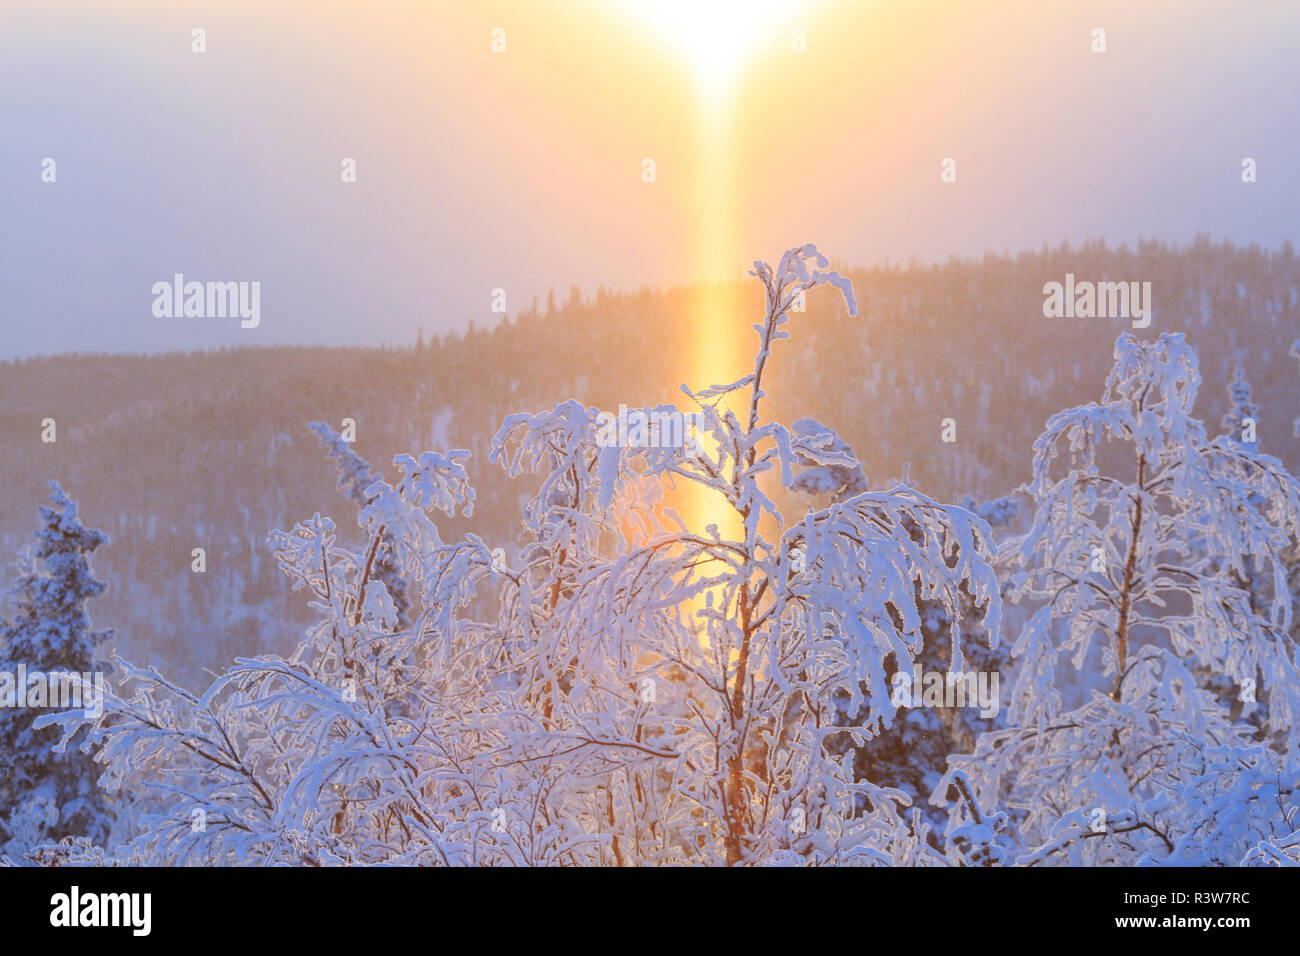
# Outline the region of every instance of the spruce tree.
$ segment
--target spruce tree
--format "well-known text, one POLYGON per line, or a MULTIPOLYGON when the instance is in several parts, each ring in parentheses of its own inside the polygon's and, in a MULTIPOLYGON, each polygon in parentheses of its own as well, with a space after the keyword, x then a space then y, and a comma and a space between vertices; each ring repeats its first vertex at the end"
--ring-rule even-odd
MULTIPOLYGON (((96 661, 96 648, 112 636, 109 630, 93 630, 85 602, 103 593, 107 585, 93 576, 87 557, 110 539, 104 532, 81 525, 77 505, 55 481, 50 482, 52 506, 41 506, 36 545, 19 564, 22 573, 12 582, 7 600, 14 616, 0 623, 0 669, 15 676, 23 664, 27 675, 67 672, 86 674, 104 667, 96 661)), ((17 857, 39 842, 80 835, 100 843, 107 835, 111 818, 103 791, 97 786, 98 770, 92 753, 81 750, 82 732, 61 748, 59 728, 33 726, 44 710, 27 706, 26 687, 15 687, 14 706, 0 707, 0 850, 17 857)))

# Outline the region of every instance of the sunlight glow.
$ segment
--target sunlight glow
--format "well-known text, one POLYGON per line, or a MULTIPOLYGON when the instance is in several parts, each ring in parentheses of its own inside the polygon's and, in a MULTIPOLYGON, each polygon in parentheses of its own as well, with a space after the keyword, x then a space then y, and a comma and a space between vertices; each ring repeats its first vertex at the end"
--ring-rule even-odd
POLYGON ((793 31, 798 28, 797 17, 809 4, 809 0, 612 0, 628 10, 637 20, 686 61, 706 103, 715 107, 725 99, 753 55, 765 45, 780 43, 788 50, 793 50, 793 31))

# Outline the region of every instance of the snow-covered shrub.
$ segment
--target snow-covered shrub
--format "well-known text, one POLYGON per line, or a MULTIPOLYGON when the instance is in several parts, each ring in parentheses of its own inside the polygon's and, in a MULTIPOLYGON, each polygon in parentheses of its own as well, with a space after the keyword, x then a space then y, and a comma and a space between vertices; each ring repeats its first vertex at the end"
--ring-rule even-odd
MULTIPOLYGON (((525 507, 515 565, 477 536, 444 542, 435 515, 471 511, 473 496, 463 451, 397 457, 391 485, 338 453, 350 488, 359 491, 365 548, 345 547, 333 522, 319 515, 271 536, 278 562, 294 586, 308 594, 318 617, 292 658, 241 659, 199 696, 123 661, 124 681, 92 728, 109 787, 146 786, 160 805, 116 858, 172 863, 656 864, 693 863, 944 864, 919 813, 900 814, 907 795, 859 778, 848 741, 860 743, 896 718, 887 678, 913 669, 924 642, 924 607, 947 615, 951 663, 961 669, 966 619, 996 640, 1000 604, 987 523, 965 509, 940 503, 907 486, 868 491, 858 462, 830 428, 803 419, 794 430, 762 418, 763 375, 798 296, 824 283, 837 287, 854 313, 853 287, 810 245, 787 251, 776 268, 754 264, 767 297, 753 373, 730 385, 685 392, 701 425, 698 444, 624 448, 600 439, 597 410, 571 402, 505 420, 490 455, 513 476, 532 476, 538 490, 525 507), (769 494, 775 484, 840 492, 829 506, 787 519, 769 494), (671 506, 678 488, 702 488, 720 518, 689 527, 671 506), (377 568, 381 552, 406 586, 405 619, 377 568), (862 717, 856 725, 835 719, 845 709, 862 717), (473 615, 488 597, 494 613, 473 615)), ((85 722, 71 713, 61 718, 70 730, 85 722)))

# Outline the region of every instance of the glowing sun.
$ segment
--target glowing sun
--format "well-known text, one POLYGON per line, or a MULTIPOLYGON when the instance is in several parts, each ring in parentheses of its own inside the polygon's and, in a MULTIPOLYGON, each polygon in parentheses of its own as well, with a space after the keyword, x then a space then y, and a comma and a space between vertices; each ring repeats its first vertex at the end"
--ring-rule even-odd
POLYGON ((765 46, 784 41, 788 49, 796 49, 798 17, 812 0, 611 0, 627 10, 638 22, 686 61, 706 102, 714 106, 725 99, 753 55, 765 46))

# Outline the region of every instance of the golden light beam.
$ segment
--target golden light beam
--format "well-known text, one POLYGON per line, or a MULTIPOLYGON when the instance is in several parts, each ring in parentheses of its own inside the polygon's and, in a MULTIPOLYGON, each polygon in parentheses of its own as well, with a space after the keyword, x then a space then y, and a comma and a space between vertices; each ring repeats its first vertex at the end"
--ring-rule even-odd
MULTIPOLYGON (((694 259, 704 280, 699 287, 691 323, 692 335, 683 348, 685 382, 694 390, 734 381, 747 373, 750 334, 749 325, 739 311, 736 279, 743 273, 738 265, 744 261, 736 228, 738 199, 733 169, 732 138, 724 116, 701 116, 699 136, 699 165, 696 182, 693 248, 698 250, 694 259)), ((734 537, 741 533, 738 515, 720 498, 695 486, 688 489, 681 510, 689 525, 701 529, 713 522, 726 537, 734 537)), ((719 404, 742 416, 746 394, 738 391, 719 404)))

